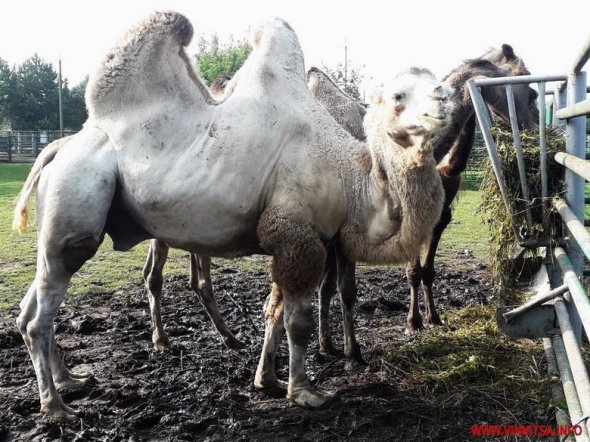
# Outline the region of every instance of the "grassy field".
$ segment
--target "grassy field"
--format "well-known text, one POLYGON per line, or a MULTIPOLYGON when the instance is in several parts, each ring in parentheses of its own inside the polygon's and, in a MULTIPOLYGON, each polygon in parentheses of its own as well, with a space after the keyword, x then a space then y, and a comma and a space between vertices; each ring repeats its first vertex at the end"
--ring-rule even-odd
MULTIPOLYGON (((34 277, 36 245, 36 230, 34 224, 26 235, 20 235, 11 230, 12 214, 15 200, 30 168, 29 164, 0 164, 0 309, 6 309, 16 304, 23 296, 34 277)), ((68 297, 89 294, 95 291, 115 291, 124 289, 129 282, 141 280, 141 272, 147 251, 147 243, 140 244, 131 251, 123 253, 112 251, 112 243, 107 236, 98 253, 73 277, 68 297)), ((444 260, 462 253, 472 253, 483 258, 486 253, 486 228, 481 224, 480 217, 475 213, 479 202, 479 192, 466 189, 460 196, 454 212, 454 219, 443 237, 443 242, 440 248, 440 258, 444 260)), ((185 253, 172 250, 165 272, 169 275, 188 273, 188 260, 185 253)), ((248 266, 250 261, 238 260, 240 266, 248 266)))

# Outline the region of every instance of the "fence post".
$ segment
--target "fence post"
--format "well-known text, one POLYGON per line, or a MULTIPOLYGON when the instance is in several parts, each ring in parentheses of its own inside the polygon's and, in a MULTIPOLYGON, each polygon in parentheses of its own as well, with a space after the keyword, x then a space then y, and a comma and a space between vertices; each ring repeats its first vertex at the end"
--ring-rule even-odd
POLYGON ((11 140, 12 134, 9 130, 8 135, 8 161, 11 162, 12 162, 12 145, 11 140))
MULTIPOLYGON (((569 206, 580 221, 584 222, 585 179, 566 168, 565 174, 566 186, 566 199, 569 206)), ((566 152, 580 158, 585 159, 585 140, 586 116, 569 119, 566 126, 566 152)), ((567 84, 567 103, 569 107, 577 102, 585 100, 586 96, 586 72, 571 72, 567 84)), ((580 247, 572 237, 568 238, 569 254, 574 270, 580 278, 583 272, 584 258, 580 247)), ((566 295, 567 305, 572 324, 572 328, 579 344, 581 344, 582 330, 581 321, 576 309, 568 295, 566 295)))

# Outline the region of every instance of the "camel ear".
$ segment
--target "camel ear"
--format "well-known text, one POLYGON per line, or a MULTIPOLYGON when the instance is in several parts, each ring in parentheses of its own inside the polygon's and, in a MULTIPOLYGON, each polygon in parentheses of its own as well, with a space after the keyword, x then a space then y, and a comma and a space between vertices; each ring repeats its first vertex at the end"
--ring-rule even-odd
POLYGON ((503 54, 507 61, 511 61, 517 58, 513 49, 510 45, 506 44, 502 44, 502 50, 503 54))
POLYGON ((370 94, 369 95, 369 102, 373 105, 379 105, 383 103, 384 101, 384 94, 383 85, 372 90, 370 94))

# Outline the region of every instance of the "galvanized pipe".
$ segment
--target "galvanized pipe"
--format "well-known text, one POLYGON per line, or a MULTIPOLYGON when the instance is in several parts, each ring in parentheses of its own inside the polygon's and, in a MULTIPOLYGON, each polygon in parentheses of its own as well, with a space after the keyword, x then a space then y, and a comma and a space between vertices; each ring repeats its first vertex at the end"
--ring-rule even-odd
POLYGON ((556 199, 554 203, 555 208, 557 209, 562 219, 566 224, 569 231, 573 236, 584 254, 590 259, 590 234, 586 229, 583 222, 579 221, 573 212, 564 200, 560 199, 556 199))
POLYGON ((570 295, 573 300, 587 336, 590 340, 590 301, 580 280, 573 267, 571 262, 563 248, 557 247, 554 251, 554 255, 563 274, 563 278, 564 282, 568 287, 570 295))
POLYGON ((569 290, 567 284, 564 284, 556 288, 543 295, 535 297, 530 300, 526 303, 514 309, 507 312, 503 315, 507 323, 510 323, 514 318, 536 306, 542 304, 562 295, 569 290))
POLYGON ((487 109, 484 101, 475 83, 476 80, 469 80, 467 84, 474 107, 479 124, 482 129, 482 133, 486 146, 503 200, 508 212, 511 217, 513 230, 518 241, 523 241, 520 233, 516 227, 517 223, 512 208, 512 203, 507 191, 502 166, 497 151, 497 146, 491 134, 491 126, 487 116, 487 109))
POLYGON ((545 76, 525 75, 520 76, 504 77, 489 78, 477 79, 473 80, 476 86, 482 87, 483 86, 500 86, 508 84, 523 84, 543 82, 558 81, 563 81, 567 80, 567 75, 551 75, 545 76))
POLYGON ((538 82, 539 112, 539 135, 540 157, 541 179, 542 211, 543 231, 545 235, 549 235, 549 225, 547 205, 548 188, 547 165, 546 125, 545 92, 545 82, 538 82))
MULTIPOLYGON (((562 337, 556 335, 552 340, 553 348, 557 362, 569 413, 571 424, 577 424, 583 416, 582 409, 574 380, 562 337)), ((580 442, 582 441, 586 442, 589 441, 587 426, 580 422, 583 430, 581 436, 576 436, 576 441, 580 442)))
POLYGON ((555 154, 555 160, 560 164, 564 165, 568 169, 575 172, 582 177, 587 181, 590 181, 590 163, 583 159, 572 155, 565 152, 559 152, 555 154))
POLYGON ((576 60, 573 65, 573 70, 572 68, 573 73, 579 73, 584 66, 587 62, 590 57, 590 37, 584 46, 581 50, 576 60))
POLYGON ((556 114, 557 118, 562 119, 568 119, 586 115, 590 114, 590 100, 584 100, 586 101, 579 102, 571 106, 562 109, 556 114))
POLYGON ((567 100, 565 88, 566 82, 562 82, 555 86, 554 93, 554 117, 552 123, 553 127, 561 127, 565 126, 566 122, 565 120, 560 120, 555 116, 558 110, 566 106, 566 102, 567 100))
POLYGON ((526 168, 517 118, 514 99, 513 88, 511 84, 505 86, 509 112, 509 114, 514 144, 519 172, 519 178, 521 190, 525 204, 525 216, 529 230, 532 229, 533 222, 530 207, 530 200, 527 183, 526 174, 526 168))
MULTIPOLYGON (((583 415, 590 414, 590 382, 575 332, 572 327, 568 310, 563 300, 559 298, 555 301, 554 305, 560 328, 562 333, 562 337, 570 367, 580 403, 583 415)), ((588 430, 589 424, 587 419, 584 425, 588 430)))
MULTIPOLYGON (((565 178, 566 186, 566 200, 568 205, 578 220, 583 223, 584 215, 585 180, 575 173, 566 168, 565 178)), ((578 117, 567 120, 566 128, 566 152, 579 158, 585 158, 585 127, 586 121, 585 117, 578 117)), ((567 95, 568 107, 586 98, 586 72, 581 72, 577 74, 572 73, 568 76, 567 95)), ((570 257, 573 268, 577 275, 582 275, 584 258, 581 250, 578 244, 574 241, 569 241, 569 247, 570 257)), ((581 342, 581 335, 582 325, 575 309, 571 309, 572 305, 568 305, 572 326, 575 332, 579 342, 581 342)))

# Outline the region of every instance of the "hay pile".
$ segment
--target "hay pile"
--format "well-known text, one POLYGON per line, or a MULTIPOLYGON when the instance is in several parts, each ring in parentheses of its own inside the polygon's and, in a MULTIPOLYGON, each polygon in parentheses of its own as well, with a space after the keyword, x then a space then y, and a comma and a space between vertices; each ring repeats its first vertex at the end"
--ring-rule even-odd
MULTIPOLYGON (((483 163, 483 176, 481 188, 482 202, 480 209, 490 232, 490 252, 495 293, 503 304, 519 302, 518 289, 518 276, 523 272, 523 263, 527 261, 513 259, 519 248, 516 241, 510 215, 506 208, 489 157, 483 163)), ((538 130, 521 132, 521 136, 533 222, 531 230, 526 225, 525 204, 520 185, 516 151, 513 145, 512 132, 508 126, 500 124, 492 130, 502 165, 507 187, 513 206, 513 212, 516 216, 516 227, 524 238, 542 238, 546 236, 554 237, 560 233, 554 229, 558 225, 555 221, 556 213, 552 211, 550 215, 550 226, 555 231, 543 233, 539 136, 538 130)), ((548 194, 550 198, 562 193, 564 188, 563 175, 563 167, 554 160, 555 153, 565 150, 565 137, 562 130, 546 127, 548 170, 548 194)), ((528 258, 535 257, 536 251, 527 251, 528 258)))

